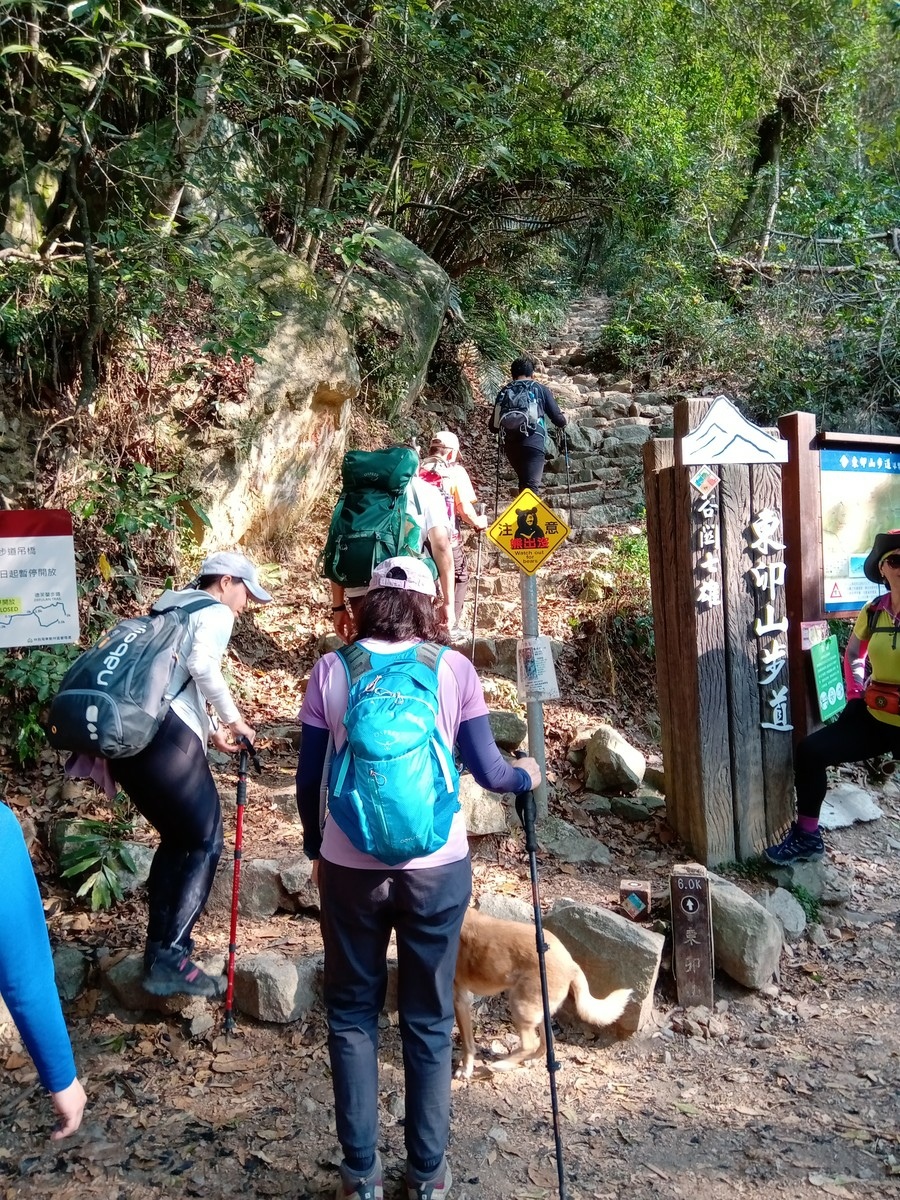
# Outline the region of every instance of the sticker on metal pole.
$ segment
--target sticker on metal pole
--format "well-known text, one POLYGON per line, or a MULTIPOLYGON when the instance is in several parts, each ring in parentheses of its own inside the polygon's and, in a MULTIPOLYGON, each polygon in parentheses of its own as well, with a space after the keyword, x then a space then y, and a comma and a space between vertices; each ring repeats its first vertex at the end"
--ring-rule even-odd
POLYGON ((533 575, 570 533, 570 527, 533 492, 526 487, 486 531, 491 542, 510 557, 518 567, 529 575, 533 575))
POLYGON ((552 653, 552 643, 550 637, 538 636, 517 640, 517 694, 520 702, 541 702, 560 699, 560 693, 552 653))

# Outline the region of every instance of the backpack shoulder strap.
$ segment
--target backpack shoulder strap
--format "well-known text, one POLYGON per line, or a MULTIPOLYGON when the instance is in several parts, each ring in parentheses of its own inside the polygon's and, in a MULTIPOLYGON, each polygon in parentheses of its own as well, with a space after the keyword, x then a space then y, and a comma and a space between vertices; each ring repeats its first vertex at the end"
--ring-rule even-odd
POLYGON ((212 605, 220 603, 214 596, 200 596, 183 605, 173 606, 166 609, 159 609, 155 603, 149 610, 150 615, 167 615, 171 614, 182 615, 189 615, 194 612, 199 611, 212 605))
POLYGON ((348 686, 352 687, 371 667, 371 653, 358 643, 354 643, 340 648, 335 652, 343 665, 348 678, 348 686))
POLYGON ((423 642, 416 647, 415 654, 416 661, 417 661, 428 667, 437 674, 438 666, 446 648, 433 642, 423 642))

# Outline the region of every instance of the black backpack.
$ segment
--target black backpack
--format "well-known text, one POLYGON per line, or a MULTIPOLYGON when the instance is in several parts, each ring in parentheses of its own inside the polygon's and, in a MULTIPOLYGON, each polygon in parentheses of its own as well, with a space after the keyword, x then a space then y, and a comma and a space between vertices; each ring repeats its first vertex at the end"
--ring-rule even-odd
POLYGON ((491 432, 526 437, 535 432, 541 424, 544 408, 537 384, 532 379, 520 379, 508 383, 501 389, 496 398, 489 425, 491 432))
POLYGON ((168 691, 190 614, 218 602, 213 596, 201 596, 181 606, 159 611, 151 609, 148 616, 121 620, 78 658, 68 670, 50 707, 46 737, 53 748, 115 759, 133 756, 145 748, 157 733, 175 696, 187 686, 188 679, 176 694, 168 691))

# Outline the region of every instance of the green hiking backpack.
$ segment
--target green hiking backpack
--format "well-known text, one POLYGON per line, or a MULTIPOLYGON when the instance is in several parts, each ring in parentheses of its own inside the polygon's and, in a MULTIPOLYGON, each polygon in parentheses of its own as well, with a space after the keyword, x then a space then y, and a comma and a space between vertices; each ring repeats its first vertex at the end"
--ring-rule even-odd
POLYGON ((386 558, 406 554, 421 557, 418 528, 407 517, 407 488, 418 467, 418 456, 412 448, 397 447, 386 450, 346 452, 342 464, 342 491, 334 511, 320 563, 321 575, 345 587, 367 587, 375 567, 386 558))

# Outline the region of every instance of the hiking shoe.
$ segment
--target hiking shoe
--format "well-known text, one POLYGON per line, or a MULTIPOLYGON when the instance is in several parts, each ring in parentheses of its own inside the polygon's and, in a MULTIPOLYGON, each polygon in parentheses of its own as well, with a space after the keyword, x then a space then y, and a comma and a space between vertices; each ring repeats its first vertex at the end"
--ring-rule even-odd
POLYGON ((358 1174, 350 1171, 343 1161, 340 1165, 340 1181, 337 1187, 336 1200, 383 1200, 383 1175, 381 1157, 376 1153, 375 1163, 372 1169, 366 1177, 360 1178, 358 1174))
POLYGON ((411 1179, 407 1170, 406 1184, 408 1200, 443 1200, 448 1196, 452 1182, 452 1176, 449 1164, 445 1158, 439 1173, 429 1181, 415 1181, 411 1179))
POLYGON ((825 853, 825 846, 820 830, 810 833, 800 830, 795 821, 781 842, 767 848, 764 852, 764 857, 774 864, 787 865, 797 862, 814 861, 822 858, 825 853))
POLYGON ((152 994, 164 996, 182 994, 215 998, 223 995, 222 981, 207 974, 191 960, 189 949, 176 945, 160 948, 150 969, 145 973, 143 987, 152 994))

